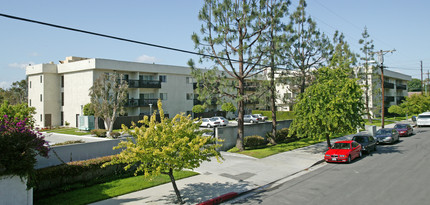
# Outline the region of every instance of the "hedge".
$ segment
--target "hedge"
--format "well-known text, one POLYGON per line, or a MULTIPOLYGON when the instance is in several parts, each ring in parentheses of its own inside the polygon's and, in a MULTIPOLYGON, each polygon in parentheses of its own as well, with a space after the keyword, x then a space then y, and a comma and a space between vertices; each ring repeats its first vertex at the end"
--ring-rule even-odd
MULTIPOLYGON (((276 114, 277 120, 287 120, 294 119, 294 113, 291 111, 277 111, 276 114)), ((252 110, 252 114, 261 114, 268 117, 268 120, 272 120, 272 112, 270 111, 256 110, 252 110)))
POLYGON ((251 136, 246 136, 244 139, 244 146, 246 147, 255 148, 264 145, 268 144, 267 143, 265 138, 257 135, 253 135, 251 136))

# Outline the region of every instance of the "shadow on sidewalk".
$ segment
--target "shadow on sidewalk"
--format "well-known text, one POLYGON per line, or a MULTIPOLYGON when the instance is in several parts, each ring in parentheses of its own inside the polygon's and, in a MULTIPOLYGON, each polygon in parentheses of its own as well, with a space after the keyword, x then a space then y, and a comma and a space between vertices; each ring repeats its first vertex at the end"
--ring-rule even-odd
MULTIPOLYGON (((246 191, 249 184, 244 182, 234 183, 227 182, 225 183, 215 183, 199 183, 189 184, 179 190, 183 200, 187 204, 194 204, 199 203, 230 192, 241 192, 246 191)), ((150 201, 147 203, 169 203, 174 204, 172 203, 177 203, 177 198, 172 188, 169 195, 167 195, 158 200, 150 201)))

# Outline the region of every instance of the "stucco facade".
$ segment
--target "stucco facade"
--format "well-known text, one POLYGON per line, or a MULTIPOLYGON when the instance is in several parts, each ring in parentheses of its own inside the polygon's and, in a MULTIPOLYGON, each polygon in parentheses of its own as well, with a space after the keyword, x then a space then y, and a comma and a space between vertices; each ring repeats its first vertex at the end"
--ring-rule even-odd
POLYGON ((36 108, 35 120, 38 127, 59 126, 69 123, 70 126, 77 127, 78 116, 83 114, 82 107, 86 104, 90 102, 89 90, 98 77, 104 73, 116 73, 123 74, 127 79, 129 83, 129 99, 126 109, 127 115, 133 115, 148 114, 156 108, 156 100, 162 98, 164 112, 172 116, 184 112, 191 112, 193 105, 193 98, 187 98, 187 94, 192 96, 194 95, 193 84, 190 73, 190 68, 185 67, 131 62, 92 58, 67 57, 65 61, 60 61, 59 65, 53 63, 45 64, 31 65, 26 68, 26 73, 28 77, 29 105, 36 108))

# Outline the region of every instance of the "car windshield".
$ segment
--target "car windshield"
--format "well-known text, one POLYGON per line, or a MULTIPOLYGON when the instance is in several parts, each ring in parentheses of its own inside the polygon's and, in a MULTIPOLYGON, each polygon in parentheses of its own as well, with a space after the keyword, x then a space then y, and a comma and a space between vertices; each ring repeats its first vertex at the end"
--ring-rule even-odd
POLYGON ((335 143, 332 147, 332 149, 350 149, 350 143, 335 143))
POLYGON ((352 139, 355 141, 359 143, 363 143, 367 142, 367 137, 363 136, 356 136, 352 139))
POLYGON ((419 115, 418 118, 421 119, 430 119, 430 115, 419 115))
POLYGON ((376 134, 378 135, 382 135, 391 134, 391 130, 381 129, 377 131, 376 134))
POLYGON ((399 129, 405 129, 408 127, 406 125, 402 124, 396 124, 394 128, 399 129))
POLYGON ((260 117, 256 115, 252 115, 252 117, 256 118, 260 117))

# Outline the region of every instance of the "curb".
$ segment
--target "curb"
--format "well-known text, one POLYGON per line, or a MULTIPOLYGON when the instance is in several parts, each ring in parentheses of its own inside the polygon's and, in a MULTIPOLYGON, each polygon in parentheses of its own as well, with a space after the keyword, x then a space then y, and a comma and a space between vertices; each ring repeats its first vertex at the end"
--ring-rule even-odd
POLYGON ((233 199, 244 195, 255 191, 261 191, 265 190, 269 187, 277 182, 295 175, 301 172, 306 171, 313 167, 322 163, 326 161, 322 159, 316 162, 312 165, 309 167, 291 174, 289 175, 276 180, 265 185, 260 186, 252 189, 241 192, 230 192, 214 198, 208 200, 197 204, 198 205, 214 205, 219 204, 223 202, 226 202, 233 199))

